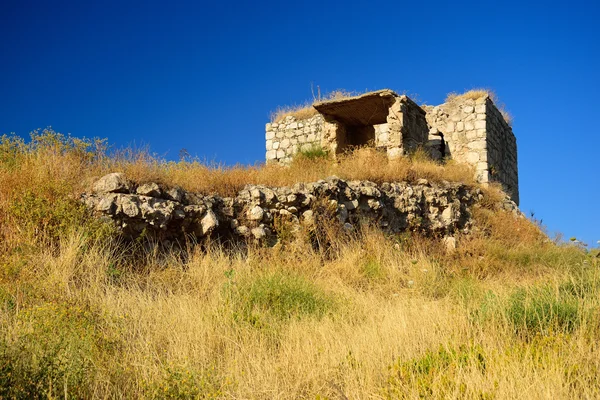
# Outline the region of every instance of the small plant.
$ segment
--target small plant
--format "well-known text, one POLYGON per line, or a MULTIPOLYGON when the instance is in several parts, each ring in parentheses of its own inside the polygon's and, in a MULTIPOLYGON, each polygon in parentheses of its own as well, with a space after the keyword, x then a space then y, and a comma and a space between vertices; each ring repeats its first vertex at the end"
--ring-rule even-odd
POLYGON ((464 397, 467 388, 459 384, 457 379, 463 369, 477 369, 482 375, 486 370, 486 355, 479 346, 468 346, 462 345, 458 348, 440 346, 438 350, 428 350, 420 357, 405 361, 399 359, 396 363, 389 367, 390 373, 385 391, 386 398, 413 397, 408 394, 415 391, 420 398, 448 398, 452 394, 457 386, 464 397))
POLYGON ((320 318, 334 308, 334 302, 332 298, 316 285, 299 276, 285 273, 274 273, 261 276, 253 280, 242 283, 237 291, 233 293, 236 316, 254 325, 261 326, 265 322, 272 320, 284 321, 294 318, 312 317, 320 318))
POLYGON ((328 151, 324 149, 319 145, 313 143, 313 145, 300 149, 296 156, 302 157, 310 160, 321 159, 325 159, 329 157, 328 151))

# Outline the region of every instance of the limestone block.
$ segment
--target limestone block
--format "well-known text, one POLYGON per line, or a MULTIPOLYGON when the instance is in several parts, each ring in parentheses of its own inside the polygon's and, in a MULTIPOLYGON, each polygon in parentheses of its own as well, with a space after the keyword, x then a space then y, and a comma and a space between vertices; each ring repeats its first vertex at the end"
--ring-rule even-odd
POLYGON ((477 152, 469 152, 466 157, 466 161, 471 164, 475 164, 480 161, 479 153, 477 152))
POLYGON ((455 124, 452 122, 448 122, 446 125, 446 131, 447 133, 451 133, 455 131, 455 124))
POLYGON ((476 129, 485 129, 486 127, 486 121, 484 120, 479 120, 475 121, 475 125, 474 123, 476 129))
POLYGON ((285 132, 281 130, 279 131, 277 131, 275 137, 278 138, 283 138, 285 136, 285 132))
POLYGON ((266 134, 266 139, 269 140, 273 139, 275 136, 276 132, 271 130, 272 131, 267 131, 266 134))
POLYGON ((267 123, 265 127, 266 131, 272 131, 273 129, 272 125, 271 123, 267 123))
POLYGON ((278 151, 277 149, 277 156, 276 158, 280 159, 285 157, 286 154, 285 153, 283 150, 279 149, 278 151))
POLYGON ((272 123, 271 126, 273 129, 277 129, 279 126, 279 124, 277 123, 272 123))
POLYGON ((296 122, 294 122, 288 125, 288 129, 297 129, 298 127, 298 123, 296 122))
POLYGON ((271 150, 273 146, 273 141, 271 140, 267 140, 266 143, 266 150, 271 150))
POLYGON ((289 147, 291 142, 290 141, 290 140, 286 138, 287 139, 285 139, 280 143, 280 147, 283 149, 285 149, 289 147))
POLYGON ((478 129, 476 131, 477 133, 477 137, 480 138, 485 137, 486 135, 486 129, 478 129))
POLYGON ((477 120, 486 120, 486 114, 482 113, 478 114, 477 115, 477 120))
POLYGON ((468 113, 473 113, 474 109, 474 107, 472 106, 466 106, 463 108, 463 112, 468 113))
POLYGON ((271 160, 276 159, 276 150, 270 150, 266 152, 266 158, 267 160, 271 160))
POLYGON ((112 173, 104 176, 94 184, 93 190, 97 193, 127 193, 129 190, 129 185, 126 179, 124 174, 120 173, 112 173))
POLYGON ((474 127, 474 123, 470 121, 464 123, 465 129, 465 130, 470 131, 475 129, 474 127))
POLYGON ((487 146, 487 144, 485 140, 481 140, 477 141, 469 142, 467 146, 468 147, 471 149, 477 150, 481 150, 486 148, 487 146))
POLYGON ((312 142, 316 141, 316 135, 311 133, 312 134, 308 135, 307 140, 308 142, 312 142))
POLYGON ((272 149, 276 150, 280 148, 280 142, 276 141, 277 142, 273 142, 272 145, 272 149))
POLYGON ((466 139, 468 140, 472 140, 477 138, 477 132, 475 130, 471 130, 466 132, 466 139))
POLYGON ((465 127, 465 126, 464 122, 460 121, 458 122, 457 122, 456 126, 456 130, 459 131, 463 131, 465 127))
POLYGON ((486 162, 480 162, 476 164, 476 170, 487 170, 488 168, 488 163, 486 162))

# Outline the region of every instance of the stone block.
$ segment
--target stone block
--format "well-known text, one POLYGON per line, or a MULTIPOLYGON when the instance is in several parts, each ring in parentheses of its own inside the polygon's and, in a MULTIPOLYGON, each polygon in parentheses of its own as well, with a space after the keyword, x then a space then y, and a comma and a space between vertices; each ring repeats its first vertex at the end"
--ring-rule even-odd
POLYGON ((272 160, 277 158, 277 151, 275 150, 270 150, 266 152, 266 159, 268 160, 272 160))
POLYGON ((272 149, 276 150, 280 148, 280 142, 276 141, 277 142, 273 142, 272 145, 272 149))
POLYGON ((485 129, 486 127, 486 121, 484 120, 476 120, 474 124, 476 129, 485 129))
POLYGON ((466 106, 463 108, 463 112, 468 113, 473 113, 474 109, 474 107, 472 106, 466 106))
POLYGON ((486 108, 485 104, 480 104, 476 106, 475 107, 475 112, 478 113, 484 113, 486 112, 486 108))
POLYGON ((457 122, 456 126, 456 130, 459 131, 463 131, 465 127, 465 126, 464 122, 460 121, 458 122, 457 122))
POLYGON ((486 120, 486 114, 482 113, 478 114, 477 115, 477 120, 486 120))
POLYGON ((273 141, 271 140, 267 140, 266 143, 266 150, 271 150, 273 145, 273 141))
POLYGON ((465 136, 467 140, 473 140, 477 138, 477 132, 473 130, 469 130, 471 131, 467 131, 465 136))
POLYGON ((484 140, 481 140, 477 141, 469 142, 467 146, 468 148, 476 150, 482 150, 486 148, 487 146, 486 141, 484 140))
POLYGON ((477 152, 468 152, 466 156, 466 161, 471 164, 474 165, 480 160, 479 153, 477 152))
POLYGON ((265 136, 267 140, 273 139, 275 136, 276 132, 271 130, 272 131, 267 131, 265 136))
POLYGON ((279 149, 278 151, 277 149, 277 157, 275 158, 281 159, 279 158, 284 158, 286 154, 285 153, 283 150, 279 149))
POLYGON ((455 126, 454 122, 448 122, 446 125, 446 133, 451 133, 455 131, 455 126))

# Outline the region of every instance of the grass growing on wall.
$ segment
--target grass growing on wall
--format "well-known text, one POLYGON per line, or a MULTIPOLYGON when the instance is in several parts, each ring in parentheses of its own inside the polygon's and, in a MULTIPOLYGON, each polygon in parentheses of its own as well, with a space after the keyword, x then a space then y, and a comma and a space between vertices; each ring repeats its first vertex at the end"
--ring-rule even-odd
POLYGON ((243 181, 284 182, 331 173, 378 181, 399 177, 414 179, 421 173, 432 179, 460 178, 462 172, 415 157, 392 166, 373 152, 359 152, 334 165, 326 159, 302 160, 286 170, 263 167, 212 168, 196 163, 168 163, 138 152, 109 158, 98 141, 77 141, 52 132, 38 133, 31 144, 5 137, 0 147, 0 398, 281 398, 286 399, 311 398, 596 398, 600 397, 598 346, 600 342, 600 276, 598 258, 578 248, 550 243, 535 224, 494 208, 498 193, 490 189, 474 215, 481 230, 470 236, 458 236, 458 249, 448 253, 439 240, 408 233, 389 236, 367 225, 354 235, 343 235, 323 212, 324 246, 317 249, 310 243, 316 232, 303 231, 275 248, 252 246, 245 252, 226 251, 214 244, 169 252, 127 252, 110 227, 91 218, 71 201, 97 177, 118 170, 139 180, 155 180, 208 191, 234 192, 243 181))

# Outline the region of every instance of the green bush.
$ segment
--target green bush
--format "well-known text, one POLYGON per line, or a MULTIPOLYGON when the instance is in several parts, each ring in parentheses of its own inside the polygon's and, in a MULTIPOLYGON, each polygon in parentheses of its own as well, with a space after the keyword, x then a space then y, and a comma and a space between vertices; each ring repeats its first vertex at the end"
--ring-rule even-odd
MULTIPOLYGON (((446 398, 453 397, 456 387, 464 395, 467 389, 465 385, 456 381, 460 371, 469 368, 476 368, 481 374, 485 373, 486 367, 486 357, 482 349, 478 346, 462 346, 458 348, 440 346, 438 350, 428 350, 420 357, 404 361, 399 359, 389 368, 390 372, 384 392, 386 398, 412 398, 411 392, 415 390, 420 398, 446 398)), ((490 395, 482 394, 484 399, 490 395)))
POLYGON ((333 298, 316 285, 299 276, 278 272, 265 275, 243 283, 233 292, 233 304, 236 318, 239 318, 258 326, 271 321, 283 321, 295 318, 311 317, 320 318, 328 312, 332 310, 335 305, 333 298))
POLYGON ((99 356, 100 349, 111 349, 111 344, 98 328, 99 320, 97 314, 82 307, 73 305, 48 303, 44 305, 21 311, 16 318, 16 337, 5 331, 0 339, 0 398, 11 398, 22 399, 59 397, 64 398, 89 398, 91 394, 91 378, 94 374, 95 363, 99 356))
POLYGON ((298 152, 296 156, 297 156, 311 160, 320 159, 324 159, 329 157, 329 153, 319 145, 312 145, 312 146, 302 149, 298 152))
POLYGON ((214 399, 223 397, 224 384, 216 373, 214 368, 198 370, 187 366, 166 366, 164 372, 162 380, 150 382, 145 389, 145 397, 153 399, 214 399))
POLYGON ((572 333, 580 324, 580 304, 577 298, 546 286, 529 290, 523 289, 518 289, 512 293, 508 300, 506 312, 509 321, 517 334, 528 337, 537 334, 564 333, 572 333))

